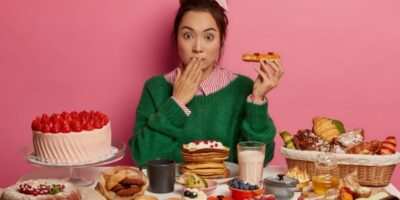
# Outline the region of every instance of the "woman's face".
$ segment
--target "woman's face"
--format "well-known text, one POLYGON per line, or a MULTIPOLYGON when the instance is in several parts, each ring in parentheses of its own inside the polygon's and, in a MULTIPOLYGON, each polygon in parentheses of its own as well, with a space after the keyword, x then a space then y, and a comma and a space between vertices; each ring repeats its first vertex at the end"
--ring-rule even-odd
POLYGON ((178 52, 181 59, 185 66, 188 64, 192 57, 197 57, 203 59, 203 64, 202 69, 204 70, 208 68, 213 66, 215 62, 218 58, 220 50, 220 33, 216 23, 213 17, 209 12, 201 11, 188 11, 183 17, 181 22, 179 28, 177 39, 178 47, 178 52))

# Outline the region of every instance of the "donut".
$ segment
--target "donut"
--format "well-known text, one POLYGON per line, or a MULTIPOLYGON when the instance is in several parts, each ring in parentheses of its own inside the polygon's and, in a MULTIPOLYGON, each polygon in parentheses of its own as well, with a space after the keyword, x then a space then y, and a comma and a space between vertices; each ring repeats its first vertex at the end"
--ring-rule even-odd
POLYGON ((250 62, 259 62, 261 58, 262 59, 268 59, 275 60, 280 59, 280 55, 276 53, 272 52, 267 52, 269 53, 247 53, 243 54, 242 59, 243 61, 250 62))

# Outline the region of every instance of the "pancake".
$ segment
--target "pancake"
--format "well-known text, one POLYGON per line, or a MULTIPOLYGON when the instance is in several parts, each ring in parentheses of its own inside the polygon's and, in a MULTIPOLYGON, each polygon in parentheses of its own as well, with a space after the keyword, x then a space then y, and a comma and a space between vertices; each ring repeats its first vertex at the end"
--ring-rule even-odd
POLYGON ((221 175, 225 173, 228 169, 227 168, 221 169, 191 169, 181 168, 181 170, 183 173, 188 172, 194 173, 201 176, 202 175, 221 175))
POLYGON ((189 153, 203 153, 214 152, 229 153, 229 149, 230 150, 228 147, 220 148, 203 148, 201 149, 189 148, 187 144, 184 144, 182 150, 182 152, 189 153))
POLYGON ((223 169, 227 168, 225 164, 222 162, 206 162, 202 163, 182 163, 181 167, 188 169, 223 169))

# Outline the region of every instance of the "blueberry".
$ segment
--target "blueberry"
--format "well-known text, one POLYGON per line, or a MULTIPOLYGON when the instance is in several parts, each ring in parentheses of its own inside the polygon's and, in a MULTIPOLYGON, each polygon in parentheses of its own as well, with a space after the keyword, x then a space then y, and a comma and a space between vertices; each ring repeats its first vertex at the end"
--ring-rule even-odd
POLYGON ((259 189, 259 186, 257 185, 256 184, 254 188, 256 189, 254 190, 257 190, 259 189))
POLYGON ((187 190, 185 191, 184 192, 184 196, 186 197, 190 197, 191 193, 191 192, 187 190))
POLYGON ((245 190, 249 190, 250 185, 249 187, 249 185, 244 185, 243 188, 245 190))

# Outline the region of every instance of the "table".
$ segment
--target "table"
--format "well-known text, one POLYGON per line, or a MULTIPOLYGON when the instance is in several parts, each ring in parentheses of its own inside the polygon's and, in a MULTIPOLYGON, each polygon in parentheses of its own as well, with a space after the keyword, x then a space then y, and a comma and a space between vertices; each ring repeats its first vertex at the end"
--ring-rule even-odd
MULTIPOLYGON (((43 178, 59 178, 68 177, 69 173, 69 170, 64 168, 37 168, 25 174, 20 177, 20 181, 32 179, 43 178)), ((95 179, 95 184, 82 188, 85 189, 93 189, 98 179, 100 172, 106 169, 108 167, 90 167, 81 169, 81 174, 83 177, 95 179)), ((174 192, 163 194, 157 194, 151 193, 147 191, 145 194, 150 195, 156 196, 158 199, 162 200, 167 199, 171 197, 176 197, 180 196, 183 190, 182 186, 178 184, 175 184, 175 188, 174 192)), ((265 168, 263 173, 264 177, 271 176, 281 173, 286 171, 286 166, 269 166, 265 168)), ((227 184, 223 184, 218 186, 216 190, 212 193, 215 194, 230 195, 230 193, 227 184)), ((400 191, 391 184, 390 184, 384 188, 390 193, 396 196, 400 196, 400 191)), ((300 193, 296 193, 292 199, 295 200, 299 197, 300 193)))

